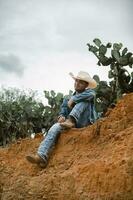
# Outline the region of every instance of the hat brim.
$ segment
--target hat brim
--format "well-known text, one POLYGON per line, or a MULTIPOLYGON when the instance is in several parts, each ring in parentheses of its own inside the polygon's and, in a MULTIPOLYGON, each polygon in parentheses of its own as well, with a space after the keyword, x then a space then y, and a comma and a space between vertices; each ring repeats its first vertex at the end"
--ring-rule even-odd
POLYGON ((93 79, 92 78, 86 79, 87 80, 77 77, 76 77, 71 73, 68 74, 75 80, 77 79, 78 80, 82 80, 88 82, 88 86, 87 89, 90 89, 88 88, 93 89, 97 87, 97 82, 93 79))

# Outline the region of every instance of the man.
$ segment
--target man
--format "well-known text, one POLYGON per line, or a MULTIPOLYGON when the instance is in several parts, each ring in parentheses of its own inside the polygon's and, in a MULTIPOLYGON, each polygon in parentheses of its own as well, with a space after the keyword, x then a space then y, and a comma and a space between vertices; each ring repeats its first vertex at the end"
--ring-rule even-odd
POLYGON ((84 127, 95 122, 95 116, 94 101, 95 93, 92 89, 96 87, 97 85, 96 81, 90 77, 90 76, 87 72, 81 71, 80 71, 76 77, 71 73, 70 74, 75 81, 74 85, 75 91, 71 98, 69 99, 64 99, 63 103, 62 104, 57 123, 54 124, 49 130, 46 136, 39 146, 37 153, 35 156, 30 155, 26 156, 26 157, 29 162, 34 163, 41 167, 46 167, 47 163, 50 153, 54 146, 60 133, 65 129, 75 128, 79 128, 84 127))

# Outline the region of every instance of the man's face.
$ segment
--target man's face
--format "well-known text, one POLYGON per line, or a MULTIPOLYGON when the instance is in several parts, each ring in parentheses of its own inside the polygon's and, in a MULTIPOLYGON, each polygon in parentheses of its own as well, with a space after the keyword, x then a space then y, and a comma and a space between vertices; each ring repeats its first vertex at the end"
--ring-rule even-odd
POLYGON ((77 92, 83 92, 85 89, 86 88, 88 87, 88 83, 86 81, 75 79, 74 87, 77 92))

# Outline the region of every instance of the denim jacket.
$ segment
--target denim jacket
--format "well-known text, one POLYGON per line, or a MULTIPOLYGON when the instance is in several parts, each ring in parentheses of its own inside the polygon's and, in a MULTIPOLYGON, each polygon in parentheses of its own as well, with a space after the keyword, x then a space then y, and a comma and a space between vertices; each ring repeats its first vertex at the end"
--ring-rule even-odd
MULTIPOLYGON (((95 95, 95 91, 91 89, 87 89, 81 93, 75 92, 73 94, 70 98, 70 100, 71 98, 76 105, 77 103, 86 101, 90 103, 88 105, 89 113, 89 119, 90 123, 94 123, 96 120, 96 115, 94 103, 95 95)), ((63 102, 60 109, 59 116, 61 116, 61 115, 65 117, 66 118, 67 118, 71 110, 68 106, 67 104, 69 100, 69 98, 65 98, 63 101, 63 102)))

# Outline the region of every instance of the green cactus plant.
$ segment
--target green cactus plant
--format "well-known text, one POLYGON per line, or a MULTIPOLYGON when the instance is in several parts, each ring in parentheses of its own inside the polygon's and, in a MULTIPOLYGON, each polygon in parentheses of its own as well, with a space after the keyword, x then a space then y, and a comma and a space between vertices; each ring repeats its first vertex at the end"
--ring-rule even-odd
POLYGON ((98 85, 94 90, 95 90, 96 94, 95 101, 95 105, 97 116, 98 118, 104 116, 104 115, 106 112, 109 106, 111 106, 112 100, 112 92, 111 85, 110 87, 106 81, 101 81, 98 75, 94 75, 93 78, 93 79, 97 81, 98 85))
POLYGON ((48 105, 44 105, 41 101, 35 99, 36 93, 33 91, 26 92, 18 89, 12 88, 7 89, 3 88, 0 91, 0 145, 4 146, 11 142, 12 142, 20 138, 23 138, 28 137, 34 132, 36 133, 42 131, 42 128, 45 128, 45 130, 48 130, 51 125, 55 122, 59 108, 63 98, 63 94, 62 93, 58 93, 56 94, 53 90, 49 92, 48 90, 44 92, 45 96, 44 98, 48 99, 48 105))
POLYGON ((112 94, 114 98, 112 101, 116 101, 121 97, 123 93, 133 92, 133 77, 131 72, 131 74, 123 67, 129 66, 131 69, 133 66, 133 53, 130 52, 129 53, 127 48, 123 48, 123 44, 121 43, 113 43, 115 44, 108 43, 105 45, 103 45, 100 39, 97 38, 93 40, 93 41, 95 45, 90 45, 88 42, 87 46, 89 47, 88 50, 94 54, 97 58, 98 59, 98 63, 97 63, 100 67, 101 65, 106 66, 110 65, 110 69, 108 75, 108 76, 111 80, 112 79, 114 80, 110 82, 110 85, 112 89, 112 94), (110 48, 110 57, 108 51, 110 48))

